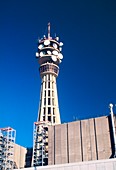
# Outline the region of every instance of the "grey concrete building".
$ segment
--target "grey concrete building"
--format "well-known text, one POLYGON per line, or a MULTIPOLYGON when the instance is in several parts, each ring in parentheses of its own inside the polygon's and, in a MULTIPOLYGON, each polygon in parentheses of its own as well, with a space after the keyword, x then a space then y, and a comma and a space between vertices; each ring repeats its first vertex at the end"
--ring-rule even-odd
POLYGON ((113 151, 112 130, 110 123, 110 116, 102 116, 104 117, 93 118, 91 119, 81 120, 69 123, 52 126, 49 126, 48 131, 48 165, 60 164, 87 161, 95 160, 108 159, 112 157, 113 151))

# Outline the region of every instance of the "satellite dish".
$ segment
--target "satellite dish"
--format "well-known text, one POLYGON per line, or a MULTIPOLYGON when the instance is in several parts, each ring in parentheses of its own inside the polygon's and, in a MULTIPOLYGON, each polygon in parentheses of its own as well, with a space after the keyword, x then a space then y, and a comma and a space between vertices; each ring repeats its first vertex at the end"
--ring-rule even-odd
POLYGON ((63 61, 59 60, 59 64, 60 63, 63 61))
POLYGON ((42 57, 44 55, 43 52, 40 52, 40 57, 42 57))
POLYGON ((61 59, 63 59, 63 55, 60 53, 59 52, 58 57, 61 59))
POLYGON ((37 47, 40 49, 44 48, 43 47, 43 44, 41 44, 37 47))
POLYGON ((59 41, 59 37, 54 38, 58 41, 59 41))
POLYGON ((53 43, 53 46, 56 50, 58 46, 57 45, 57 44, 53 43))
POLYGON ((51 51, 47 51, 47 54, 51 55, 51 51))
POLYGON ((61 42, 60 41, 59 46, 63 46, 63 43, 61 42))
POLYGON ((39 53, 37 51, 36 53, 36 57, 39 57, 39 53))
POLYGON ((59 50, 62 51, 62 47, 60 47, 59 50))
POLYGON ((58 55, 58 53, 55 49, 53 52, 52 50, 53 55, 58 55))
POLYGON ((57 59, 56 56, 52 55, 52 57, 51 57, 54 62, 58 60, 57 59))
POLYGON ((49 40, 45 40, 44 42, 44 46, 45 44, 46 46, 50 44, 50 41, 49 40))

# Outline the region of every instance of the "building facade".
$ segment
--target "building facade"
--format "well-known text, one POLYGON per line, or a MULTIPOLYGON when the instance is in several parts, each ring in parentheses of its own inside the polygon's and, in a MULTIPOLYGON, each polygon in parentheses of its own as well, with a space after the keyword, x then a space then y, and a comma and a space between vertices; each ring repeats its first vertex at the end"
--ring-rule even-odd
POLYGON ((53 126, 49 126, 48 131, 48 141, 49 139, 48 148, 48 164, 50 165, 59 164, 70 163, 88 161, 96 160, 107 159, 111 158, 113 153, 113 146, 112 129, 110 120, 110 116, 105 116, 101 117, 89 119, 77 121, 53 126))

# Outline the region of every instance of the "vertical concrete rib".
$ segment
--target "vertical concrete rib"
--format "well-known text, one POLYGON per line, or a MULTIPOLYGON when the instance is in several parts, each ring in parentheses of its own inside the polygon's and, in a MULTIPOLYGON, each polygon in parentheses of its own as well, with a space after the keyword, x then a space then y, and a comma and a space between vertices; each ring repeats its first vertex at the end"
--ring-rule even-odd
POLYGON ((69 137, 68 132, 69 134, 68 129, 68 122, 67 124, 67 163, 69 163, 69 137))
POLYGON ((98 161, 98 150, 97 141, 96 128, 95 118, 93 119, 94 121, 94 127, 95 139, 96 152, 96 158, 98 161))
POLYGON ((80 133, 81 145, 81 150, 82 162, 83 160, 83 148, 82 135, 82 130, 81 119, 80 121, 80 133))
POLYGON ((90 136, 91 150, 91 160, 96 160, 96 149, 95 136, 94 122, 94 121, 93 117, 92 119, 89 119, 89 132, 90 136))

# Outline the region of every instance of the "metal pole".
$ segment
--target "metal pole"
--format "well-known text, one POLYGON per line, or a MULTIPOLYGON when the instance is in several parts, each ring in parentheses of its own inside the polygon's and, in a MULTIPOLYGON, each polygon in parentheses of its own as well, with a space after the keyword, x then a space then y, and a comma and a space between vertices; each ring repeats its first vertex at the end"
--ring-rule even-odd
POLYGON ((113 157, 116 157, 116 137, 115 130, 114 117, 113 108, 113 104, 109 104, 110 112, 111 117, 112 129, 113 134, 114 146, 114 153, 113 157))
POLYGON ((48 24, 48 40, 50 37, 50 21, 48 24))

